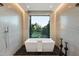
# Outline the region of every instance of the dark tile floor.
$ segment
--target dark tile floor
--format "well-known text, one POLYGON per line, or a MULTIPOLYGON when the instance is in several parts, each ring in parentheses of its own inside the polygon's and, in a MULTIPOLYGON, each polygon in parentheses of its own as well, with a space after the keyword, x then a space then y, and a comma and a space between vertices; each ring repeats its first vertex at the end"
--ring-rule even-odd
POLYGON ((54 51, 50 52, 27 52, 24 45, 13 55, 16 56, 58 56, 59 54, 59 48, 55 46, 54 49, 54 51))

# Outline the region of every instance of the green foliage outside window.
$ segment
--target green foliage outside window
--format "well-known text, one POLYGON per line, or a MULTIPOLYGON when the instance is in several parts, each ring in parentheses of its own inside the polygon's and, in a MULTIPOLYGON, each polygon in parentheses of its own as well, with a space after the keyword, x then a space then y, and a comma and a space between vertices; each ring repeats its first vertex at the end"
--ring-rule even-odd
POLYGON ((30 37, 33 38, 50 38, 50 20, 47 25, 43 27, 42 28, 39 24, 38 26, 38 23, 32 24, 30 24, 31 28, 30 26, 30 34, 31 32, 30 37))

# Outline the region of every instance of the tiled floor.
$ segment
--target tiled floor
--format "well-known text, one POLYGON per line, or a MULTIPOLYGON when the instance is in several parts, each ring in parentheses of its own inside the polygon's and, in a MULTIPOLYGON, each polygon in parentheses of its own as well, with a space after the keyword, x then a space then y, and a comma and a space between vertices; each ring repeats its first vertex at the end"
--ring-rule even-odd
POLYGON ((55 45, 54 50, 55 51, 49 52, 26 52, 25 46, 24 45, 13 55, 16 56, 58 56, 59 54, 59 50, 55 45))

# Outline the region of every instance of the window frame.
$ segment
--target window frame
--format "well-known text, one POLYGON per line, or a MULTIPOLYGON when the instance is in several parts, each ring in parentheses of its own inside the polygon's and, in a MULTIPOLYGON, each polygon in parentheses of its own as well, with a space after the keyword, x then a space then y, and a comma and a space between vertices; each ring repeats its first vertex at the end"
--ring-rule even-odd
MULTIPOLYGON (((29 15, 30 19, 29 20, 29 38, 33 38, 31 36, 31 17, 34 16, 49 16, 49 22, 50 20, 50 15, 29 15)), ((48 28, 50 29, 50 27, 48 28)), ((50 32, 50 30, 48 31, 50 32)), ((50 38, 50 37, 49 36, 49 38, 50 38)))

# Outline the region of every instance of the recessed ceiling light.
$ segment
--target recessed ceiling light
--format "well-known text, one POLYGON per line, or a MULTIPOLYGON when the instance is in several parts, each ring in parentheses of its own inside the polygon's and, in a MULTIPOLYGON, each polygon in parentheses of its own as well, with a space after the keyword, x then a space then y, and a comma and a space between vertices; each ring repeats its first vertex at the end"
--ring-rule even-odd
POLYGON ((30 7, 28 4, 27 6, 28 10, 30 7))
POLYGON ((49 8, 52 8, 54 6, 50 5, 49 8))

